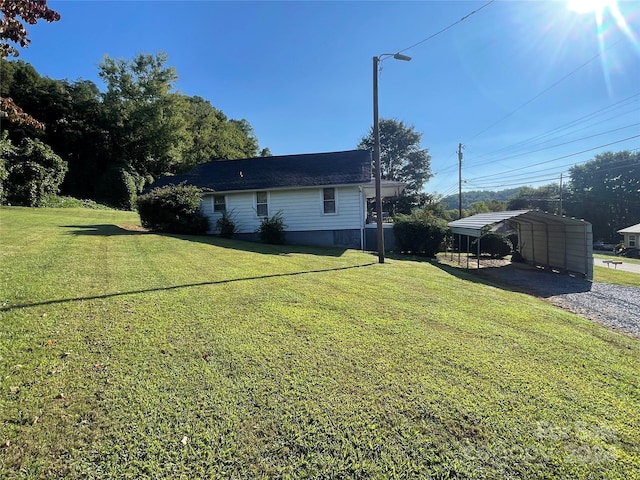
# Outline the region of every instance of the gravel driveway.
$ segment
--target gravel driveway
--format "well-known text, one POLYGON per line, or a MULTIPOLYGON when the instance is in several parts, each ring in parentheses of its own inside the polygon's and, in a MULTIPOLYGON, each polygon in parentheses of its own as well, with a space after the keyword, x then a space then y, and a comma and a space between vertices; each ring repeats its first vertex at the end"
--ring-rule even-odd
POLYGON ((479 276, 512 289, 529 293, 543 298, 553 304, 572 312, 638 338, 640 338, 640 287, 630 287, 594 282, 539 270, 520 264, 510 264, 505 266, 494 268, 483 268, 476 272, 479 276))

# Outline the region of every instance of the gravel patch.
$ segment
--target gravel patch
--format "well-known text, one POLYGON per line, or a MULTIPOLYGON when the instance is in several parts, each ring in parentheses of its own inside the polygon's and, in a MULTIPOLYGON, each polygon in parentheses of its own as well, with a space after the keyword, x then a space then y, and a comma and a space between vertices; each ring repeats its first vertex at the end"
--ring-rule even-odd
POLYGON ((623 286, 594 282, 561 274, 548 272, 519 264, 510 264, 505 266, 476 270, 477 275, 509 288, 538 296, 555 305, 579 315, 635 337, 640 338, 640 287, 623 286))

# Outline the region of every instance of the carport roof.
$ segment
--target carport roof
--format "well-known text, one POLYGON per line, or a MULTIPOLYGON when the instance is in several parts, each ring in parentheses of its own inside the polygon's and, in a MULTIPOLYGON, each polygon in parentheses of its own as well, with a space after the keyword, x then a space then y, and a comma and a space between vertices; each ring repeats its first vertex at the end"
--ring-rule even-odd
POLYGON ((467 235, 473 237, 479 237, 486 233, 487 228, 498 223, 506 220, 513 219, 527 223, 535 223, 548 224, 552 223, 573 224, 585 224, 584 220, 580 220, 573 218, 546 213, 535 210, 516 210, 510 211, 484 213, 475 215, 454 221, 448 224, 454 234, 467 235))

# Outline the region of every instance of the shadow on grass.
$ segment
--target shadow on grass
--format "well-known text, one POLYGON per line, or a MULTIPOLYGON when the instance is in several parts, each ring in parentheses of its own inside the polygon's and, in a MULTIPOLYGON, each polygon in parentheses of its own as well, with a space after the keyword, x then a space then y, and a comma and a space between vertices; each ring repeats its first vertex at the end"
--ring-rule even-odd
POLYGON ((325 256, 340 257, 346 252, 347 248, 335 247, 305 246, 295 245, 274 245, 244 240, 222 238, 214 235, 193 235, 175 234, 149 231, 134 225, 94 224, 92 225, 63 225, 62 228, 73 229, 68 233, 73 235, 98 236, 149 235, 156 235, 210 245, 230 249, 262 254, 277 255, 302 254, 325 256))
MULTIPOLYGON (((391 253, 386 257, 397 260, 427 262, 453 276, 471 282, 520 293, 524 293, 545 298, 565 294, 587 292, 592 289, 592 281, 586 279, 579 276, 572 276, 519 263, 512 263, 507 260, 503 263, 487 266, 486 262, 480 269, 475 268, 477 257, 472 257, 471 268, 467 268, 440 261, 439 258, 391 253)), ((493 260, 489 257, 480 256, 480 262, 493 260)))
POLYGON ((431 259, 432 265, 458 278, 515 292, 528 294, 546 298, 558 295, 587 292, 592 289, 592 281, 582 278, 530 266, 525 264, 511 263, 505 265, 485 267, 478 269, 467 269, 463 267, 457 267, 440 262, 436 259, 431 259))
POLYGON ((206 282, 200 282, 164 287, 160 287, 97 295, 81 297, 58 299, 0 307, 0 312, 5 312, 25 308, 82 301, 106 299, 123 296, 165 291, 170 291, 193 287, 219 285, 245 281, 259 280, 271 278, 296 276, 309 274, 330 272, 354 269, 367 267, 375 265, 375 262, 364 264, 347 266, 286 273, 280 273, 248 277, 237 278, 206 282))

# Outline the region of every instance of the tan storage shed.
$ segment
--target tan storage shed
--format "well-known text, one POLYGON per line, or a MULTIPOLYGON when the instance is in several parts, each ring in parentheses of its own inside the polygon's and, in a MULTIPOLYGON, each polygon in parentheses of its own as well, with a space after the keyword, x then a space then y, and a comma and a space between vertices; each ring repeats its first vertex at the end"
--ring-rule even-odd
POLYGON ((454 234, 463 235, 479 238, 490 231, 495 230, 498 224, 506 222, 518 233, 519 250, 526 263, 552 270, 581 275, 591 280, 593 276, 593 240, 591 224, 583 220, 550 214, 534 210, 518 210, 480 214, 451 222, 449 226, 454 234))

